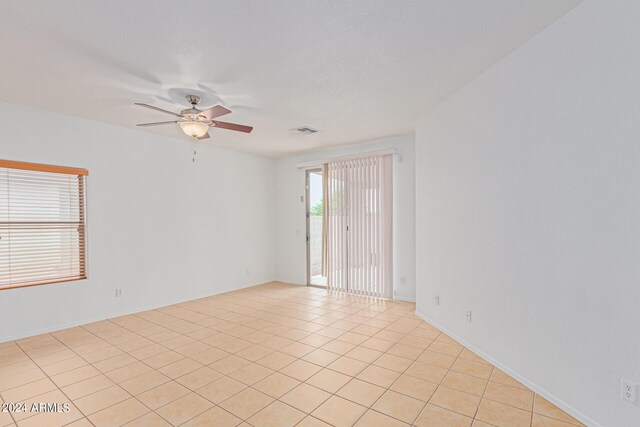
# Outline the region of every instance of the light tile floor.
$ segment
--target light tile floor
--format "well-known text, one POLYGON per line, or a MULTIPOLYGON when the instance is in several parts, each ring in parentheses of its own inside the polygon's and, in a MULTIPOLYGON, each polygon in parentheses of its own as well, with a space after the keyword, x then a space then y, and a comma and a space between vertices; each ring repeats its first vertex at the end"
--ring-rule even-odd
POLYGON ((25 403, 27 412, 0 412, 0 426, 179 426, 252 426, 256 427, 379 426, 444 427, 448 426, 551 427, 582 425, 574 419, 413 314, 416 305, 404 302, 391 302, 278 283, 273 283, 1 344, 0 345, 0 403, 25 403), (30 411, 33 403, 68 403, 70 411, 54 413, 30 411))

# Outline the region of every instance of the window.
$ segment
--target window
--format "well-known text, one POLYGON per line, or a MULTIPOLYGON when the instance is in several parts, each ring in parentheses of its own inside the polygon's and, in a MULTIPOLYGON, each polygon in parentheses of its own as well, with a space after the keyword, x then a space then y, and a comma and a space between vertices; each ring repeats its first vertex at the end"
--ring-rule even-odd
POLYGON ((86 210, 85 206, 87 169, 82 169, 0 160, 0 290, 4 289, 76 280, 86 279, 86 210))

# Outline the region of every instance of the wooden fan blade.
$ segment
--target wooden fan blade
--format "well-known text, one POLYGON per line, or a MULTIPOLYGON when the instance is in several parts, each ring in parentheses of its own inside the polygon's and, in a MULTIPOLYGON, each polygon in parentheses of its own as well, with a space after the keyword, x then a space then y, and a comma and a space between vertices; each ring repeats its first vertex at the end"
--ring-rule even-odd
POLYGON ((217 121, 213 121, 212 125, 217 128, 221 128, 231 130, 238 131, 246 133, 250 133, 253 129, 253 128, 254 127, 237 124, 227 122, 217 121))
POLYGON ((179 122, 177 121, 165 121, 161 122, 157 122, 147 123, 138 124, 135 126, 145 127, 150 126, 154 126, 168 124, 174 124, 179 122))
POLYGON ((166 110, 153 106, 147 104, 141 103, 135 103, 135 105, 141 106, 147 108, 162 112, 178 117, 182 117, 180 114, 176 113, 166 110))
POLYGON ((209 133, 208 132, 206 133, 202 136, 198 138, 198 140, 207 139, 211 138, 210 137, 209 133))
POLYGON ((218 117, 231 113, 232 112, 228 109, 222 106, 218 105, 215 106, 201 112, 204 116, 206 116, 208 120, 211 120, 218 117))

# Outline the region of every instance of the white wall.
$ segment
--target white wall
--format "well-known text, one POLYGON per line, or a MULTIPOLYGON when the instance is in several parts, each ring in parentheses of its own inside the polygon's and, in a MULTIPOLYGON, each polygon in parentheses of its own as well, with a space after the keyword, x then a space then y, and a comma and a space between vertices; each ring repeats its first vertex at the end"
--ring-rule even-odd
POLYGON ((285 283, 306 284, 307 279, 306 266, 306 241, 305 202, 301 200, 301 196, 305 196, 305 172, 294 166, 301 162, 394 147, 400 150, 402 162, 395 160, 393 164, 394 174, 394 279, 397 298, 414 301, 415 297, 415 176, 414 157, 415 139, 413 135, 409 135, 345 147, 309 153, 278 159, 276 163, 276 192, 277 244, 276 248, 277 258, 277 278, 285 283), (403 276, 405 283, 400 283, 403 276))
POLYGON ((591 425, 630 427, 640 425, 640 407, 621 400, 621 376, 640 383, 640 24, 640 1, 586 1, 422 118, 416 133, 417 313, 437 323, 591 425), (471 324, 464 321, 467 308, 473 311, 471 324), (433 304, 436 293, 442 297, 440 307, 433 304))
POLYGON ((274 160, 204 145, 199 147, 196 164, 191 162, 192 143, 187 140, 164 138, 147 132, 121 128, 43 111, 0 103, 0 158, 88 168, 88 280, 0 291, 0 341, 126 313, 133 312, 270 281, 275 278, 274 160), (123 288, 124 297, 115 299, 115 288, 123 288))

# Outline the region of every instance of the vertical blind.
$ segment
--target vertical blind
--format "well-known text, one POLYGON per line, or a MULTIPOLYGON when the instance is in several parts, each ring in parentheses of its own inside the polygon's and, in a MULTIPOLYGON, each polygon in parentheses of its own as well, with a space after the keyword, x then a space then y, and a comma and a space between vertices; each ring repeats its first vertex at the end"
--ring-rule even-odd
POLYGON ((86 278, 86 176, 89 172, 85 169, 70 168, 0 160, 0 289, 35 285, 82 279, 86 278))
POLYGON ((392 159, 390 155, 384 155, 327 163, 325 209, 327 220, 327 264, 326 269, 328 288, 363 295, 387 298, 393 297, 392 251, 392 159))

